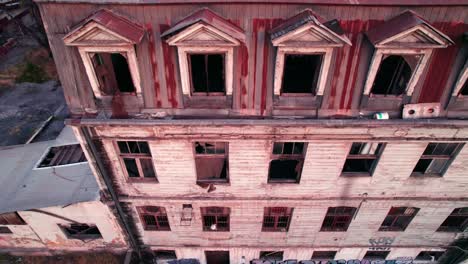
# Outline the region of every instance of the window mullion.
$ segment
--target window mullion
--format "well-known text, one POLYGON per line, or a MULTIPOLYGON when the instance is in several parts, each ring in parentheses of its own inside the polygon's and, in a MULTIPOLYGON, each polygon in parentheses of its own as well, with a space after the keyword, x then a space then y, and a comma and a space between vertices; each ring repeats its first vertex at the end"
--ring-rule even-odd
POLYGON ((133 159, 135 159, 139 174, 140 177, 143 178, 145 177, 145 174, 144 176, 143 171, 140 160, 140 157, 136 157, 133 159))

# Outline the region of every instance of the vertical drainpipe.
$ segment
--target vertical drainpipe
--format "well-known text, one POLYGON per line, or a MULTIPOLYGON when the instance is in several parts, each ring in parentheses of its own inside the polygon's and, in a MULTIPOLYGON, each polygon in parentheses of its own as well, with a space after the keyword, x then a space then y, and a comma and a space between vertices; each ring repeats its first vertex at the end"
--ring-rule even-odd
POLYGON ((114 190, 111 179, 110 178, 101 159, 100 158, 97 150, 92 140, 89 132, 88 127, 78 127, 85 141, 87 149, 89 153, 92 157, 95 162, 95 167, 98 174, 103 179, 106 186, 110 194, 117 211, 118 218, 123 225, 129 239, 131 247, 137 254, 141 262, 142 258, 141 251, 135 235, 130 226, 126 218, 126 216, 121 206, 119 201, 118 196, 114 190))

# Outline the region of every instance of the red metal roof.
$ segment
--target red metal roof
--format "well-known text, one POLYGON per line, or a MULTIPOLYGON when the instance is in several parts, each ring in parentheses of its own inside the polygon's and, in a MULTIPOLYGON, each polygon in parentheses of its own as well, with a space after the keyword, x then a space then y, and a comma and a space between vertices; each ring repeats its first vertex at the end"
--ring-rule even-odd
POLYGON ((244 41, 245 39, 245 35, 243 30, 234 24, 207 8, 203 8, 186 17, 178 22, 172 27, 163 33, 161 37, 167 38, 168 37, 176 34, 186 28, 194 24, 199 22, 203 22, 216 28, 219 29, 233 37, 239 40, 244 41))
POLYGON ((109 10, 105 9, 101 9, 86 19, 78 25, 72 30, 70 32, 65 38, 74 34, 81 30, 86 25, 91 22, 95 22, 101 25, 107 29, 127 39, 133 43, 139 43, 143 37, 145 32, 144 28, 140 25, 133 22, 128 19, 109 10))
POLYGON ((447 36, 438 30, 434 27, 428 22, 420 16, 411 10, 407 10, 399 15, 394 17, 387 21, 379 25, 372 28, 367 32, 367 36, 370 41, 375 45, 386 39, 419 25, 425 25, 431 29, 441 37, 447 40, 448 43, 454 43, 447 36))

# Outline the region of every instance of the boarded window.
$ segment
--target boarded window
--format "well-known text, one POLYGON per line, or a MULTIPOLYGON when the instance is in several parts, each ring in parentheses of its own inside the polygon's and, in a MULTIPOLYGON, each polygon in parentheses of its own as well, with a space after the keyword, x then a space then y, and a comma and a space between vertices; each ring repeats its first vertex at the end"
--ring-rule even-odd
POLYGON ((260 254, 260 259, 263 260, 272 262, 277 261, 282 261, 283 259, 283 251, 261 251, 260 254))
POLYGON ((305 55, 307 54, 286 54, 284 61, 284 69, 282 83, 282 89, 281 87, 282 94, 311 94, 315 95, 316 90, 322 61, 323 55, 315 54, 305 55))
POLYGON ((363 259, 368 260, 385 260, 388 255, 391 252, 389 251, 367 251, 363 259))
POLYGON ((447 169, 451 162, 463 146, 463 143, 429 143, 420 159, 416 165, 411 176, 442 176, 447 169))
POLYGON ((468 229, 468 207, 463 207, 465 208, 457 208, 452 211, 452 212, 441 225, 438 229, 437 231, 448 232, 463 232, 467 227, 468 229))
POLYGON ((342 176, 371 176, 376 165, 379 157, 383 150, 383 143, 367 142, 354 142, 352 145, 342 170, 342 176))
POLYGON ((202 207, 201 212, 203 224, 203 231, 214 231, 212 232, 221 231, 229 231, 230 225, 230 208, 224 207, 202 207))
POLYGON ((229 264, 230 262, 229 251, 205 251, 206 261, 207 264, 229 264))
POLYGON ((352 207, 329 207, 321 228, 321 231, 336 231, 343 232, 347 230, 356 211, 356 208, 352 207))
POLYGON ((210 183, 228 182, 228 143, 222 142, 194 142, 195 161, 197 174, 197 182, 210 183))
POLYGON ((126 56, 125 58, 121 53, 94 53, 91 58, 96 76, 101 90, 104 95, 113 95, 117 92, 126 93, 131 93, 135 92, 135 87, 134 87, 126 56))
POLYGON ((325 261, 332 260, 334 259, 337 252, 338 251, 314 251, 312 255, 311 260, 320 261, 325 261))
POLYGON ((146 179, 151 180, 156 180, 156 174, 154 169, 153 164, 151 153, 147 142, 141 141, 118 141, 117 144, 119 151, 119 155, 128 178, 132 180, 142 180, 146 179))
POLYGON ((154 264, 166 264, 171 262, 169 261, 177 260, 176 252, 173 250, 156 250, 154 252, 156 263, 154 264))
POLYGON ((416 256, 415 260, 424 261, 436 261, 446 252, 444 251, 422 251, 416 256))
POLYGON ((63 146, 51 147, 46 155, 40 163, 38 167, 40 168, 45 167, 49 167, 76 163, 83 162, 87 161, 80 145, 78 144, 74 144, 72 145, 67 145, 63 146))
POLYGON ((0 226, 0 234, 11 234, 13 233, 8 227, 4 226, 0 226))
POLYGON ((72 224, 68 225, 59 225, 69 239, 95 239, 102 238, 102 236, 99 230, 96 226, 97 225, 79 224, 72 224))
POLYGON ((13 212, 9 213, 6 213, 0 214, 0 225, 26 225, 25 221, 23 220, 17 212, 13 212))
POLYGON ((272 231, 287 232, 289 228, 290 220, 291 222, 292 216, 293 208, 283 207, 265 207, 264 210, 264 215, 263 220, 262 231, 272 231))
POLYGON ((419 210, 419 208, 407 207, 392 207, 383 222, 378 231, 404 231, 415 216, 419 210))
MULTIPOLYGON (((401 95, 406 91, 407 85, 412 75, 412 70, 410 66, 403 56, 395 55, 390 55, 382 60, 375 78, 371 91, 372 94, 385 95, 401 95)), ((416 56, 404 56, 409 60, 413 61, 416 56)))
POLYGON ((169 222, 166 211, 164 207, 152 206, 145 206, 141 207, 136 207, 143 225, 144 229, 148 231, 170 231, 170 227, 169 222))
POLYGON ((192 93, 196 95, 225 95, 225 71, 224 62, 225 58, 224 54, 189 54, 188 57, 189 58, 192 93))
POLYGON ((307 144, 303 142, 275 142, 273 145, 273 150, 269 167, 269 176, 268 180, 270 183, 275 182, 298 183, 302 172, 305 155, 307 144))

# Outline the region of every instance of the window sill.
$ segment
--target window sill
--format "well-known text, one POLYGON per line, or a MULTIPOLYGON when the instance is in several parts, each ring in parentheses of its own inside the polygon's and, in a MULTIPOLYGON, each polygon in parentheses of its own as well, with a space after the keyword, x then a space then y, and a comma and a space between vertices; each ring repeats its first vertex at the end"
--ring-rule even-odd
POLYGON ((395 229, 379 229, 378 232, 403 232, 406 230, 404 229, 397 229, 399 230, 395 229))
POLYGON ((369 173, 363 172, 342 172, 340 176, 343 177, 371 177, 373 176, 369 173))
POLYGON ((273 107, 276 109, 291 110, 304 109, 308 110, 312 109, 316 109, 320 107, 321 103, 322 96, 317 96, 310 94, 283 94, 281 95, 276 95, 274 98, 273 107))
POLYGON ((168 229, 144 229, 144 231, 153 232, 169 232, 172 230, 168 229))
POLYGON ((196 183, 199 184, 208 184, 225 185, 230 185, 230 183, 228 179, 210 179, 208 180, 197 180, 196 183))
POLYGON ((464 231, 460 230, 436 230, 436 232, 443 233, 461 233, 464 231))
POLYGON ((321 230, 318 232, 339 232, 344 233, 342 232, 347 232, 347 230, 321 230))
POLYGON ((159 181, 155 178, 127 178, 127 182, 130 183, 159 183, 159 181))
POLYGON ((274 233, 286 233, 289 231, 287 230, 265 230, 263 228, 261 232, 274 233))
POLYGON ((415 178, 441 178, 444 176, 441 174, 430 174, 416 173, 412 172, 414 173, 411 173, 410 177, 415 178))
POLYGON ((188 96, 190 95, 184 95, 184 107, 187 108, 199 108, 218 109, 222 109, 231 108, 231 106, 232 96, 220 95, 217 96, 197 95, 188 96))
POLYGON ((273 179, 268 179, 268 184, 299 184, 299 180, 293 179, 295 180, 287 179, 277 179, 279 180, 273 179))

